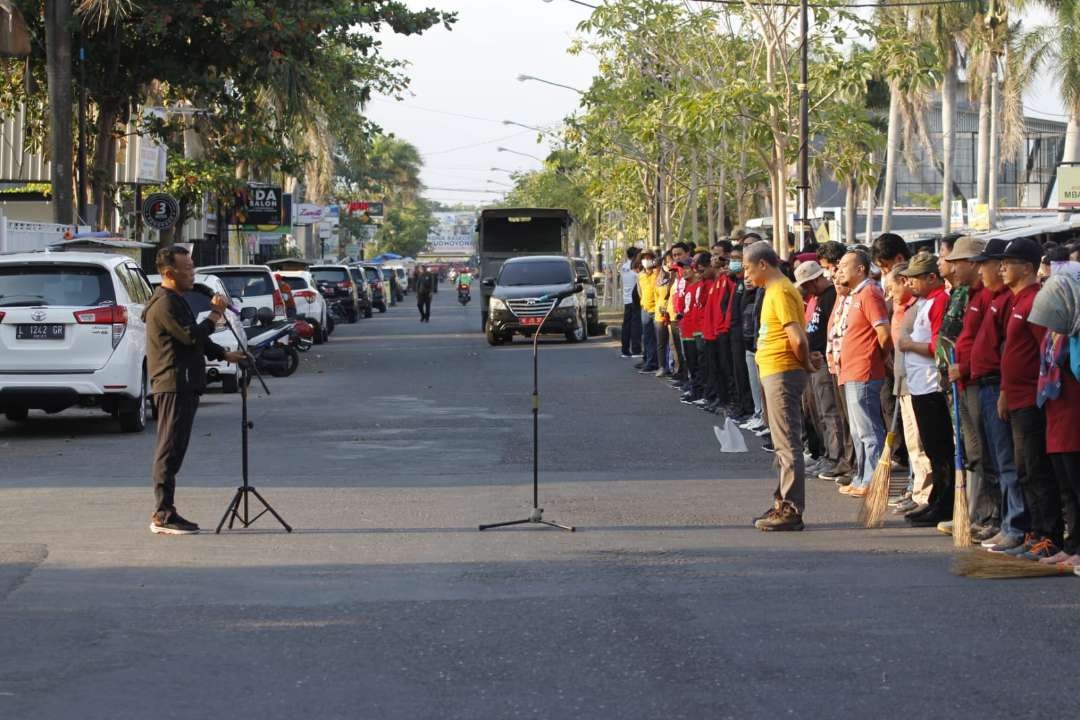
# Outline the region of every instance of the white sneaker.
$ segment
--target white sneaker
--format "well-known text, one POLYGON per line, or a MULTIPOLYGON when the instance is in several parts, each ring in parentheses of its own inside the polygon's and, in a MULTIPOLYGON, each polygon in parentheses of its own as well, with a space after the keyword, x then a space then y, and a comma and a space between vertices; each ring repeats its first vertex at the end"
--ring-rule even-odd
POLYGON ((750 419, 739 425, 740 428, 744 430, 755 431, 761 428, 764 424, 763 419, 759 416, 752 416, 750 419))
POLYGON ((754 432, 755 437, 763 437, 767 435, 771 435, 771 430, 767 427, 762 427, 754 432))

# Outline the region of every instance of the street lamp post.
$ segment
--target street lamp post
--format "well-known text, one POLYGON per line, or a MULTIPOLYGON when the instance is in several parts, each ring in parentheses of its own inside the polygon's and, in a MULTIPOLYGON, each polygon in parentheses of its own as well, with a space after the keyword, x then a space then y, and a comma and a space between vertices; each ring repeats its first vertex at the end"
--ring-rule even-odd
POLYGON ((496 148, 497 152, 504 152, 522 156, 527 157, 542 163, 544 162, 544 160, 536 156, 500 146, 496 148))
POLYGON ((519 74, 516 79, 520 82, 524 82, 530 80, 565 89, 578 93, 580 95, 585 95, 584 91, 574 87, 540 78, 535 76, 523 74, 519 74))
MULTIPOLYGON (((798 195, 798 243, 797 248, 800 252, 806 245, 809 212, 808 207, 809 200, 808 133, 808 0, 800 0, 800 35, 801 39, 800 56, 799 103, 799 135, 800 141, 798 161, 799 184, 797 189, 798 195)), ((788 248, 786 232, 780 242, 779 249, 782 257, 787 258, 788 248)))

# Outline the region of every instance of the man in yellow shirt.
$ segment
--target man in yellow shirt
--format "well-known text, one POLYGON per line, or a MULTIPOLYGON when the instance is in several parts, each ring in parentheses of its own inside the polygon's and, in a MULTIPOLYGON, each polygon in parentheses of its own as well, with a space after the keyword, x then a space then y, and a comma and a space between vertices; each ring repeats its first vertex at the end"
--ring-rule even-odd
POLYGON ((801 531, 804 527, 802 516, 805 504, 805 462, 802 450, 803 425, 802 400, 812 366, 810 359, 809 344, 804 325, 804 307, 800 293, 781 271, 777 254, 767 242, 755 242, 744 249, 744 265, 746 281, 764 290, 756 357, 779 474, 773 507, 755 521, 755 527, 765 531, 801 531))
POLYGON ((659 271, 656 256, 650 251, 645 251, 640 254, 641 265, 642 269, 638 274, 638 293, 640 297, 641 311, 643 361, 635 366, 642 374, 656 372, 659 367, 657 349, 657 339, 654 318, 657 300, 655 284, 657 275, 659 271))

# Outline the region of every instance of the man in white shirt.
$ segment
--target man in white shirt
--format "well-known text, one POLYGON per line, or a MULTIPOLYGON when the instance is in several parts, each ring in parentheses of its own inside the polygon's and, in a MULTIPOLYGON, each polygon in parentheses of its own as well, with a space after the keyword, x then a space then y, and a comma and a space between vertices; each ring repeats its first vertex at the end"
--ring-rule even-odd
POLYGON ((638 247, 630 246, 626 251, 627 259, 620 268, 620 278, 622 290, 624 309, 623 323, 621 329, 621 357, 627 358, 636 357, 642 357, 642 331, 640 299, 637 292, 638 275, 635 260, 639 252, 638 247))

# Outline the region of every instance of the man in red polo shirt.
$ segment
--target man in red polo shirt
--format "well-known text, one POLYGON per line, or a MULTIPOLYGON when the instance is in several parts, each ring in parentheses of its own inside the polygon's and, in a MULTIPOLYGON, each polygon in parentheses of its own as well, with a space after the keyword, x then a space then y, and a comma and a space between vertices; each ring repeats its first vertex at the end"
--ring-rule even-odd
POLYGON ((1026 470, 1020 481, 1030 519, 1030 529, 1023 544, 1005 552, 1015 556, 1037 559, 1051 556, 1062 543, 1063 527, 1059 493, 1046 453, 1046 423, 1043 410, 1037 406, 1036 397, 1040 363, 1040 347, 1047 328, 1028 322, 1028 315, 1039 289, 1037 276, 1042 256, 1041 248, 1033 239, 1021 238, 1008 242, 1001 254, 1001 278, 1012 294, 1007 320, 1001 370, 1001 393, 998 404, 999 417, 1010 420, 1017 464, 1026 470))
POLYGON ((973 536, 984 548, 1002 551, 1021 545, 1027 529, 1027 513, 1014 454, 1011 425, 997 414, 997 406, 1000 395, 1002 350, 1005 334, 1005 326, 1013 294, 1001 279, 999 255, 1006 245, 1006 240, 991 239, 981 254, 973 259, 978 263, 980 277, 990 301, 982 317, 972 345, 968 361, 968 381, 977 388, 981 421, 989 452, 997 471, 1000 493, 1000 527, 996 533, 984 532, 973 536))
POLYGON ((974 535, 982 534, 984 539, 996 533, 1000 523, 999 507, 1001 503, 996 464, 985 434, 979 411, 978 386, 971 382, 970 365, 972 347, 983 317, 988 311, 992 293, 985 288, 979 276, 979 265, 975 258, 980 257, 987 242, 965 235, 957 240, 945 263, 951 267, 953 287, 966 287, 968 291, 968 302, 962 317, 962 327, 954 343, 955 359, 948 368, 949 381, 957 383, 960 408, 971 522, 974 535))
POLYGON ((891 346, 888 312, 881 287, 870 278, 870 260, 865 252, 854 250, 845 254, 839 262, 837 281, 849 289, 849 297, 838 319, 841 336, 838 380, 845 394, 850 430, 852 434, 856 458, 853 478, 850 485, 840 487, 840 492, 855 497, 865 496, 884 445, 885 430, 880 398, 885 376, 885 354, 891 346))

